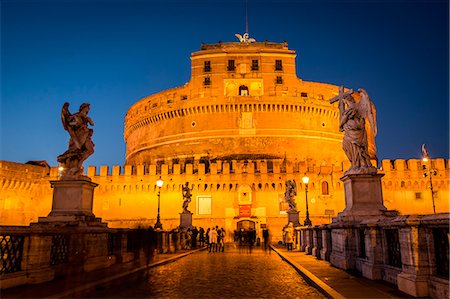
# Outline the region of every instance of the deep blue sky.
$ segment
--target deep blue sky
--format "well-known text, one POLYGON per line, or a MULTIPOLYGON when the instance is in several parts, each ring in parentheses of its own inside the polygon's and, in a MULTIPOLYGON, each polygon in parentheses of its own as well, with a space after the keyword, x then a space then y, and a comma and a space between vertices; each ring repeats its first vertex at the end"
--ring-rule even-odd
MULTIPOLYGON (((95 123, 93 139, 97 150, 84 165, 123 165, 125 158, 125 144, 123 138, 123 121, 127 109, 140 98, 162 90, 182 85, 190 79, 190 53, 199 50, 202 42, 211 43, 237 41, 233 34, 245 32, 245 17, 243 1, 198 0, 194 1, 87 1, 44 1, 1 0, 1 146, 0 159, 24 163, 30 160, 47 160, 50 165, 57 165, 56 157, 67 149, 68 135, 62 127, 59 114, 63 103, 69 100, 73 114, 83 102, 91 103, 91 116, 95 123)), ((449 158, 449 12, 448 1, 276 1, 248 0, 249 34, 259 41, 288 42, 289 47, 297 51, 297 74, 302 79, 366 89, 377 107, 378 127, 377 146, 380 159, 419 158, 421 144, 426 143, 430 156, 449 158)))

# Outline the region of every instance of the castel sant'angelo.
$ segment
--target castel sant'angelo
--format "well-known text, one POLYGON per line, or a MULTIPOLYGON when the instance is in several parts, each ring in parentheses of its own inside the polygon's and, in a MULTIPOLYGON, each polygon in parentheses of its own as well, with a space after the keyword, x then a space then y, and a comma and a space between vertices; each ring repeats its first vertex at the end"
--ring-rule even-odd
MULTIPOLYGON (((237 228, 268 228, 276 234, 286 225, 288 205, 284 198, 286 180, 296 181, 297 193, 295 200, 301 223, 305 217, 306 203, 305 186, 301 177, 309 176, 307 197, 310 217, 314 225, 326 223, 345 207, 344 186, 340 179, 350 164, 342 149, 343 133, 339 132, 339 110, 336 104, 330 104, 329 100, 338 94, 339 86, 305 81, 296 76, 296 53, 285 43, 259 42, 239 35, 240 41, 212 44, 202 44, 200 51, 191 54, 191 77, 189 83, 141 99, 129 108, 125 118, 124 137, 126 144, 126 165, 120 166, 87 167, 87 175, 98 185, 94 195, 94 214, 111 227, 133 227, 154 225, 156 220, 158 191, 160 191, 160 210, 163 229, 171 229, 179 225, 183 202, 182 187, 188 182, 193 197, 188 207, 192 215, 192 225, 205 228, 217 225, 226 229, 229 238, 237 228), (165 182, 160 190, 154 183, 160 178, 165 182)), ((45 162, 19 163, 0 161, 0 204, 2 225, 26 225, 49 213, 52 203, 52 191, 49 181, 58 179, 58 168, 49 168, 45 162)), ((422 160, 378 160, 379 173, 385 174, 382 180, 384 205, 403 214, 415 214, 434 213, 429 177, 424 177, 424 164, 422 160)), ((431 166, 437 172, 433 178, 435 212, 448 212, 448 160, 434 159, 431 166)), ((369 153, 375 153, 375 143, 369 142, 369 153)))

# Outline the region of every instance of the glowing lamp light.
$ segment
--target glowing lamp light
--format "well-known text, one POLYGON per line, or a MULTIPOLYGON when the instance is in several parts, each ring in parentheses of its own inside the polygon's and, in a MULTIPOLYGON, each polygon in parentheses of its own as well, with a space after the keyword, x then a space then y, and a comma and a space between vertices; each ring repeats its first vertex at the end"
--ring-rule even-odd
POLYGON ((427 161, 428 163, 428 158, 426 157, 425 157, 421 160, 426 163, 427 161))
POLYGON ((304 184, 308 184, 309 182, 309 177, 308 176, 304 176, 302 179, 302 180, 304 184))
POLYGON ((61 171, 63 171, 65 169, 61 166, 59 166, 58 170, 61 171))
POLYGON ((162 187, 164 182, 161 178, 161 176, 156 182, 157 187, 161 188, 162 187))

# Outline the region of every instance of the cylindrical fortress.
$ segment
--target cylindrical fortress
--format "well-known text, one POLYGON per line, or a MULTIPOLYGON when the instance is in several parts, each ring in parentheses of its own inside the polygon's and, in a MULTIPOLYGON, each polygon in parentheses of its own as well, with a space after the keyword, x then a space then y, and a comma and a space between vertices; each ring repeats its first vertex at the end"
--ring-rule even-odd
POLYGON ((259 159, 287 159, 291 161, 316 160, 322 165, 338 164, 346 160, 341 147, 342 135, 339 131, 339 112, 337 106, 329 104, 328 100, 338 94, 338 86, 304 81, 296 77, 295 51, 289 49, 285 43, 253 42, 233 42, 208 45, 203 44, 201 50, 191 55, 192 65, 191 80, 183 86, 167 90, 141 99, 128 110, 125 120, 124 136, 126 144, 126 163, 132 165, 147 164, 169 159, 211 159, 234 160, 259 159))

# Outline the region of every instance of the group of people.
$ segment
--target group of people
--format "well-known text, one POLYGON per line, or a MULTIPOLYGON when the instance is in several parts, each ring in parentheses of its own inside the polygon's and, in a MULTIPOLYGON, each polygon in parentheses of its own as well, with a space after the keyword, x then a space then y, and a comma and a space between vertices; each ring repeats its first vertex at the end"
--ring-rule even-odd
POLYGON ((209 253, 220 252, 224 252, 225 242, 224 244, 225 232, 224 228, 220 228, 217 226, 210 228, 207 229, 206 234, 207 238, 206 239, 206 243, 209 249, 209 253))

